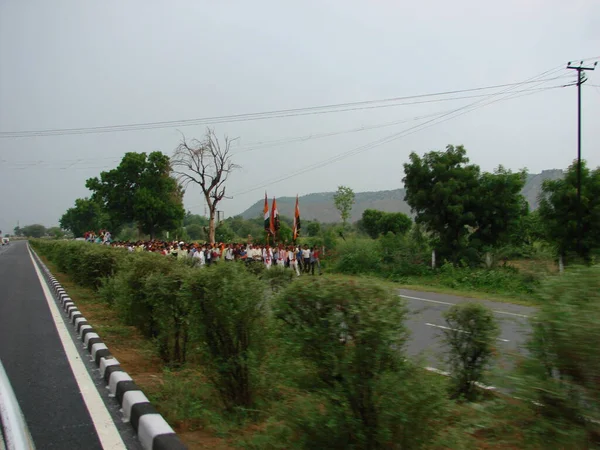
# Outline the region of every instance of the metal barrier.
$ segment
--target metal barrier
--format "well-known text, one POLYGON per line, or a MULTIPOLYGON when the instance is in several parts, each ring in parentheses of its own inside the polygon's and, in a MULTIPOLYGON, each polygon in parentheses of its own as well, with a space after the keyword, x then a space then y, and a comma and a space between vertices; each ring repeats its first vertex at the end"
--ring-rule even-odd
POLYGON ((0 450, 4 448, 7 450, 36 450, 28 428, 7 375, 1 361, 0 362, 0 450))

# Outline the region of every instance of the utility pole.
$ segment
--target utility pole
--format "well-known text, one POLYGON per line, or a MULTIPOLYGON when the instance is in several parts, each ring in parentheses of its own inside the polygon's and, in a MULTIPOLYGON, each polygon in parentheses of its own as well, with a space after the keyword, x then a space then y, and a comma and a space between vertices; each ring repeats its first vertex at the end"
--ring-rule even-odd
POLYGON ((579 66, 573 66, 571 62, 568 62, 567 69, 572 69, 577 71, 578 103, 578 129, 577 136, 578 140, 577 147, 577 225, 577 252, 581 257, 582 253, 581 243, 582 239, 582 219, 581 196, 581 86, 587 79, 585 76, 584 72, 594 70, 598 62, 595 62, 593 66, 583 67, 583 61, 580 61, 579 66))

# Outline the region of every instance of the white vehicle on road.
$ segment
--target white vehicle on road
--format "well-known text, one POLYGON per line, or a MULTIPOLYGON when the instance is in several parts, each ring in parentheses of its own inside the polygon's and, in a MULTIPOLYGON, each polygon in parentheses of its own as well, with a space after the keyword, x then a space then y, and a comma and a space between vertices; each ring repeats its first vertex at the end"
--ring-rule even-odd
POLYGON ((10 241, 8 237, 3 237, 2 239, 2 243, 3 247, 4 245, 8 245, 10 241))

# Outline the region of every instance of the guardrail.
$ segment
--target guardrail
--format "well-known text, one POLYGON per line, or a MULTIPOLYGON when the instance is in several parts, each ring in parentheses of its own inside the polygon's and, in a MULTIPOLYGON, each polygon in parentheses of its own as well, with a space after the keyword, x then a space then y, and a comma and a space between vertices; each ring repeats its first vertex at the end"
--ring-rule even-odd
POLYGON ((6 448, 6 450, 36 450, 28 428, 7 375, 1 361, 0 362, 0 449, 6 448))

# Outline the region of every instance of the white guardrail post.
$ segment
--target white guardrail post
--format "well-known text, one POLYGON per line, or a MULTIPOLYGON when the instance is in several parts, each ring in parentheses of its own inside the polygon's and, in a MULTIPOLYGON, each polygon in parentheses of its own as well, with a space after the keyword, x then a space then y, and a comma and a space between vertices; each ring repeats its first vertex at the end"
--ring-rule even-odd
POLYGON ((35 447, 17 400, 1 361, 0 362, 0 450, 34 450, 35 447))

